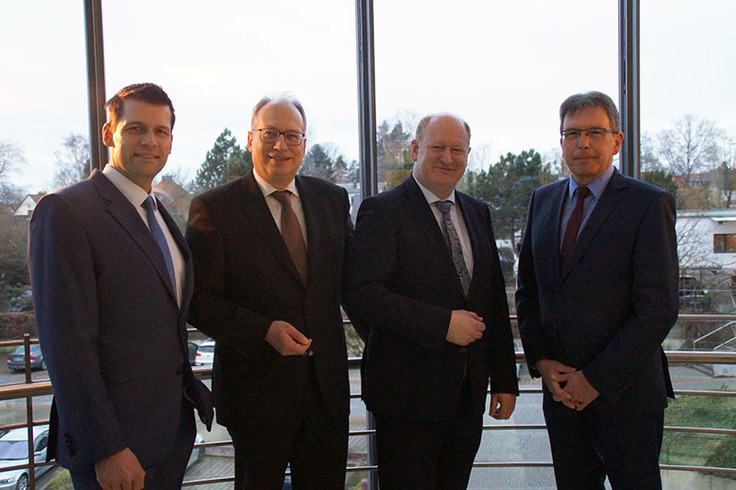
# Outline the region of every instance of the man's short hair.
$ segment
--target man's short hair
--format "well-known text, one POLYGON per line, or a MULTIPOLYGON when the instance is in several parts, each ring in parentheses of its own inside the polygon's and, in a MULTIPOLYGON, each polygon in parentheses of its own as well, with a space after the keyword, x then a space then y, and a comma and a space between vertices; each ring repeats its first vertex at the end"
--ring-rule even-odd
POLYGON ((252 111, 251 128, 254 129, 255 119, 262 108, 268 104, 274 102, 286 102, 295 107, 301 116, 303 123, 304 130, 306 130, 306 115, 303 107, 300 101, 294 97, 288 94, 282 94, 277 96, 265 96, 257 102, 252 111))
POLYGON ((415 136, 415 141, 420 142, 423 133, 426 127, 432 119, 441 116, 450 116, 455 118, 461 122, 464 126, 466 130, 468 137, 468 142, 470 141, 471 131, 469 125, 465 120, 461 118, 456 115, 448 113, 436 113, 427 115, 421 119, 417 126, 415 136))
POLYGON ((117 123, 122 116, 123 104, 125 100, 137 100, 149 103, 155 105, 165 105, 169 107, 171 114, 171 129, 173 130, 175 119, 175 113, 173 104, 166 92, 158 85, 151 83, 139 83, 129 85, 123 88, 107 101, 106 106, 108 113, 108 122, 111 127, 115 128, 117 123))
POLYGON ((599 107, 605 110, 608 116, 609 122, 613 131, 620 132, 620 116, 617 107, 611 98, 605 94, 597 91, 591 91, 583 93, 575 94, 567 98, 560 106, 560 131, 562 132, 565 117, 569 114, 574 114, 584 108, 590 108, 599 107))

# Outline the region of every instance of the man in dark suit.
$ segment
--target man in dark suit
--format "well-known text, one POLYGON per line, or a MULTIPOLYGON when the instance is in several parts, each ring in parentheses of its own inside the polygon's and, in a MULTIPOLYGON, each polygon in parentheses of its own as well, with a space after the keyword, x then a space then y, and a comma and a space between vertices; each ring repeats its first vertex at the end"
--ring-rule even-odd
POLYGON ((196 275, 191 322, 216 340, 213 387, 218 422, 228 427, 235 449, 235 488, 281 489, 286 468, 290 462, 292 484, 298 488, 343 489, 347 454, 349 399, 346 346, 340 309, 344 252, 353 231, 346 190, 320 179, 296 175, 305 152, 306 117, 300 102, 290 98, 263 98, 254 108, 247 144, 253 159, 253 171, 240 179, 197 196, 192 202, 186 235, 193 253, 196 275))
POLYGON ((102 129, 103 143, 111 149, 110 162, 102 172, 94 171, 90 178, 44 197, 34 211, 30 226, 29 260, 37 323, 43 353, 54 389, 54 401, 50 450, 61 465, 70 469, 75 488, 180 488, 196 433, 192 404, 196 405, 204 422, 210 425, 213 415, 208 389, 194 377, 188 361, 186 316, 193 285, 191 257, 183 236, 165 209, 151 194, 153 178, 163 169, 171 149, 174 109, 164 90, 151 83, 127 86, 108 101, 108 121, 102 129))
POLYGON ((520 257, 516 300, 520 330, 531 374, 544 379, 544 407, 558 488, 603 488, 606 474, 614 488, 657 488, 661 486, 658 462, 663 430, 663 411, 672 388, 661 344, 675 322, 678 314, 678 265, 675 230, 675 203, 670 193, 620 174, 611 164, 625 136, 619 130, 619 114, 612 100, 598 91, 570 96, 560 108, 562 154, 572 177, 538 188, 532 196, 520 257))
POLYGON ((413 174, 394 189, 365 200, 361 205, 350 255, 350 292, 347 298, 348 314, 366 343, 362 369, 362 395, 368 409, 375 414, 379 476, 382 489, 415 488, 465 488, 482 435, 482 420, 490 377, 492 391, 489 414, 498 419, 510 418, 518 392, 513 345, 504 283, 487 205, 454 189, 466 169, 471 129, 465 122, 450 114, 434 114, 421 119, 412 146, 413 174))

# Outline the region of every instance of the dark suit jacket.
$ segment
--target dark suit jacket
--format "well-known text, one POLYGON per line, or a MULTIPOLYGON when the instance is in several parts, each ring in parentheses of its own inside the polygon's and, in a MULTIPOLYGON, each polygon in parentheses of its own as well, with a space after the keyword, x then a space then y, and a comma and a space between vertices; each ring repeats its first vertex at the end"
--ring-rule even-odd
POLYGON ((490 376, 492 392, 518 393, 513 346, 504 281, 501 271, 488 206, 458 191, 456 201, 462 212, 473 251, 473 277, 469 293, 465 298, 442 232, 424 196, 411 175, 398 187, 365 200, 360 207, 351 254, 351 285, 347 301, 348 313, 366 342, 363 358, 363 398, 369 410, 382 415, 424 421, 436 421, 448 418, 459 399, 465 372, 469 378, 474 408, 479 414, 483 412, 490 376), (445 341, 452 309, 471 310, 483 317, 486 329, 482 338, 464 348, 445 341))
POLYGON ((251 172, 242 178, 199 195, 192 201, 186 235, 193 253, 196 277, 190 323, 217 341, 213 374, 213 389, 219 424, 231 426, 241 423, 258 424, 279 424, 282 411, 292 411, 301 403, 307 379, 308 358, 300 356, 282 356, 265 341, 266 332, 273 320, 285 320, 312 339, 313 360, 320 391, 328 409, 336 417, 347 417, 349 410, 349 390, 347 374, 347 354, 340 306, 344 253, 352 233, 348 196, 344 189, 316 178, 297 176, 296 181, 306 221, 308 256, 308 285, 303 285, 262 193, 251 172))
POLYGON ((604 409, 657 410, 666 407, 666 394, 673 393, 661 345, 677 318, 679 304, 678 293, 678 265, 675 230, 675 202, 670 194, 651 185, 626 177, 615 171, 603 194, 580 233, 575 250, 564 271, 559 268, 560 223, 568 179, 536 189, 532 196, 520 257, 516 300, 521 335, 531 374, 540 375, 533 367, 541 358, 553 359, 582 370, 587 379, 601 394, 599 405, 604 409))
POLYGON ((188 362, 186 315, 192 289, 192 262, 187 246, 175 223, 161 206, 161 212, 186 261, 187 271, 180 309, 169 284, 165 261, 149 230, 134 207, 101 172, 95 171, 90 178, 44 197, 35 209, 30 225, 29 260, 36 317, 42 349, 54 390, 58 422, 52 415, 52 428, 59 427, 55 456, 60 464, 69 468, 84 468, 127 447, 134 452, 144 467, 156 464, 167 454, 178 431, 183 388, 187 397, 196 403, 204 420, 212 420, 212 407, 206 387, 194 377, 188 362))

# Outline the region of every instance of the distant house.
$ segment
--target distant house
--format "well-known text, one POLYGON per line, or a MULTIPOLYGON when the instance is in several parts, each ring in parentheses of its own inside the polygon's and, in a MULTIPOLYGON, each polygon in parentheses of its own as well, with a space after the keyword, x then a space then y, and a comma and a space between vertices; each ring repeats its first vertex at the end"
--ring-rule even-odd
POLYGON ((184 229, 188 215, 189 209, 193 196, 185 189, 180 185, 174 181, 172 177, 168 175, 163 175, 160 181, 153 186, 153 192, 156 196, 163 204, 182 230, 184 229))
POLYGON ((39 192, 41 193, 27 195, 23 200, 17 207, 14 212, 15 217, 20 220, 30 220, 30 219, 38 201, 47 193, 45 192, 39 192))
POLYGON ((678 249, 680 257, 680 266, 688 268, 711 268, 736 269, 736 209, 716 209, 714 210, 690 210, 678 211, 677 216, 678 249))

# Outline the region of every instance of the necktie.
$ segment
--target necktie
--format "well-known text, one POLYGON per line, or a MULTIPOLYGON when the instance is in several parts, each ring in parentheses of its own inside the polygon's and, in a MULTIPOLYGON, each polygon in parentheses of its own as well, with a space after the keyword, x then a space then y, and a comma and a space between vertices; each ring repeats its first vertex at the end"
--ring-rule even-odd
POLYGON ((448 246, 451 252, 454 266, 461 283, 464 294, 467 296, 470 284, 470 280, 466 264, 463 255, 461 244, 455 227, 451 219, 451 208, 453 203, 450 201, 438 201, 434 203, 441 212, 443 229, 448 246))
POLYGON ((307 250, 298 219, 291 205, 290 192, 289 190, 273 192, 273 196, 278 200, 282 207, 281 212, 281 230, 282 236, 303 284, 306 285, 307 281, 307 250))
POLYGON ((156 205, 154 202, 153 197, 149 195, 143 203, 143 206, 146 210, 149 227, 156 243, 161 251, 164 258, 169 277, 170 283, 175 296, 177 295, 177 291, 173 261, 170 250, 163 231, 159 225, 154 212, 156 205))
POLYGON ((574 249, 578 233, 582 222, 585 198, 590 194, 590 190, 586 187, 580 186, 575 189, 574 194, 577 198, 576 204, 571 214, 565 231, 562 248, 560 252, 560 265, 562 271, 572 255, 574 249))

